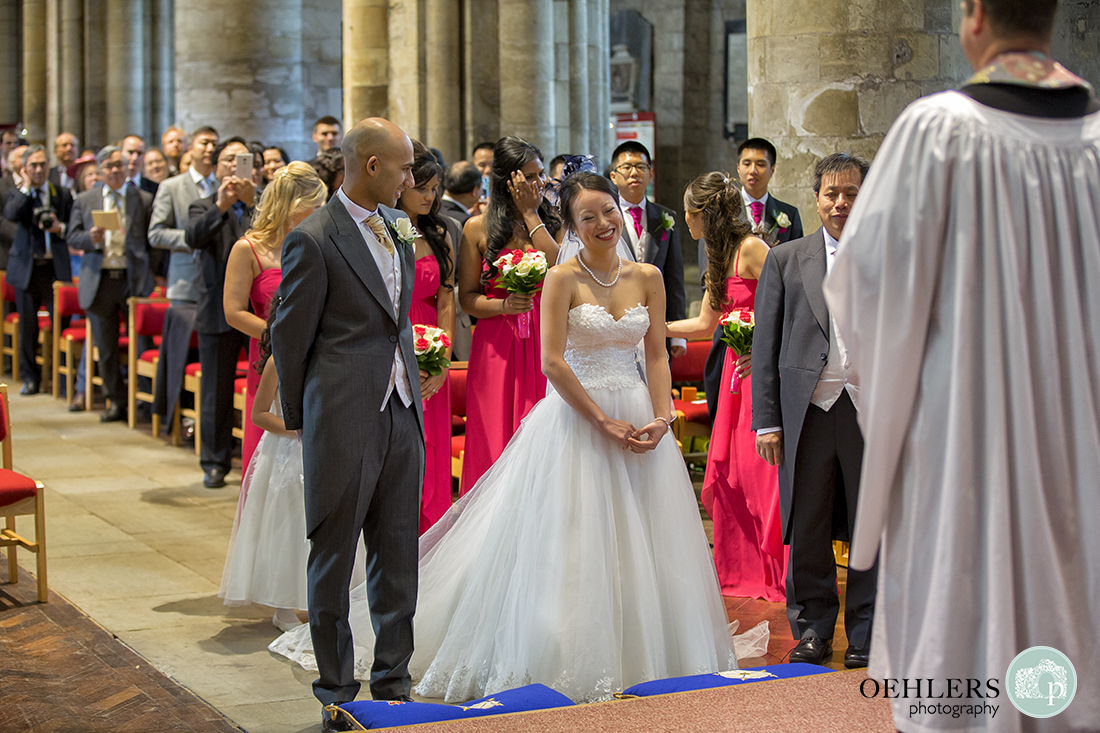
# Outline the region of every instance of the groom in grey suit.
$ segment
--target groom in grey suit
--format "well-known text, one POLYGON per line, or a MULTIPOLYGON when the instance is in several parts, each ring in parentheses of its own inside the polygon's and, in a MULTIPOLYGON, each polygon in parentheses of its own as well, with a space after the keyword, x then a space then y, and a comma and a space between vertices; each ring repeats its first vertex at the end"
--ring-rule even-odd
MULTIPOLYGON (((834 539, 850 540, 855 518, 864 442, 857 421, 858 386, 849 372, 843 343, 837 338, 823 294, 823 283, 847 218, 868 168, 866 160, 840 152, 821 160, 814 172, 814 191, 823 228, 808 236, 776 246, 767 255, 756 293, 752 373, 753 423, 759 455, 778 468, 783 541, 790 546, 786 590, 788 615, 793 634, 799 641, 788 660, 822 665, 832 659, 832 641, 839 608, 835 562, 831 544, 834 539)), ((875 566, 867 571, 848 570, 845 596, 846 668, 867 667, 877 572, 875 566)))
POLYGON ((413 620, 417 588, 419 494, 423 479, 424 447, 419 375, 408 314, 413 286, 414 256, 412 244, 400 242, 391 223, 400 215, 391 209, 404 189, 413 186, 411 141, 400 128, 385 120, 372 117, 351 128, 344 139, 345 180, 335 196, 288 235, 283 246, 281 284, 272 340, 286 428, 299 431, 303 447, 307 533, 312 545, 308 562, 309 622, 319 674, 312 690, 324 706, 354 700, 360 687, 353 674, 354 655, 348 618, 350 578, 360 531, 366 545, 367 593, 376 639, 369 687, 374 699, 407 700, 412 687, 408 667, 413 650, 413 620))

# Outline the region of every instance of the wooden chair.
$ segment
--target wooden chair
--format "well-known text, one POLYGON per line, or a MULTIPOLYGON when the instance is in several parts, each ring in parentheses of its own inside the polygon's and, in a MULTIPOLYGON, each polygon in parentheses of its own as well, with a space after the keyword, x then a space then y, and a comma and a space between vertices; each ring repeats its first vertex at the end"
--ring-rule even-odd
POLYGON ((251 419, 249 415, 246 415, 246 399, 247 377, 240 377, 235 380, 234 387, 234 399, 235 423, 232 431, 233 437, 243 441, 244 437, 244 427, 245 421, 251 419))
MULTIPOLYGON (((5 339, 0 353, 11 358, 11 372, 14 383, 20 381, 19 354, 20 345, 19 326, 20 319, 15 305, 15 292, 13 286, 8 285, 5 276, 0 286, 5 311, 0 332, 5 339)), ((39 325, 38 349, 36 355, 36 363, 42 365, 40 387, 44 388, 51 377, 51 364, 52 322, 48 313, 40 311, 38 315, 39 325)), ((0 275, 7 275, 1 271, 0 275)))
POLYGON ((461 481, 465 439, 464 430, 465 426, 468 362, 455 361, 451 363, 448 376, 451 398, 452 428, 451 446, 452 468, 452 477, 461 481))
POLYGON ((46 535, 44 501, 44 488, 41 483, 12 470, 12 448, 7 385, 0 384, 0 437, 2 441, 2 467, 0 471, 0 516, 5 517, 5 528, 0 531, 0 546, 8 549, 8 582, 15 584, 18 580, 17 548, 21 547, 35 553, 37 578, 38 601, 44 603, 48 601, 46 554, 46 535), (16 533, 16 520, 17 516, 33 516, 35 524, 34 542, 16 533))
POLYGON ((201 388, 202 376, 201 365, 199 361, 186 365, 182 390, 193 393, 193 408, 183 408, 177 402, 172 425, 172 443, 177 446, 182 444, 182 439, 180 422, 182 417, 190 417, 195 421, 194 440, 195 455, 201 456, 201 388))
MULTIPOLYGON (((157 363, 159 356, 159 338, 163 329, 164 315, 170 305, 168 299, 153 297, 146 298, 130 297, 128 301, 127 336, 127 372, 128 424, 131 429, 136 428, 136 407, 138 402, 153 404, 155 393, 155 382, 157 363), (145 336, 152 337, 155 348, 139 353, 138 338, 145 336), (148 377, 154 384, 149 392, 140 391, 138 377, 148 377)), ((153 437, 160 437, 160 416, 153 415, 153 437)))
POLYGON ((52 393, 55 398, 61 398, 61 376, 65 376, 66 398, 71 400, 74 396, 75 382, 86 331, 85 319, 72 319, 67 328, 63 327, 63 317, 84 316, 84 310, 80 307, 76 283, 70 283, 55 281, 53 285, 52 344, 52 393))
POLYGON ((705 401, 699 399, 697 388, 688 384, 703 382, 706 362, 711 346, 711 340, 688 341, 686 355, 671 360, 670 365, 673 385, 680 385, 678 396, 674 391, 673 405, 677 413, 677 419, 672 425, 674 437, 691 453, 696 438, 709 438, 711 431, 711 422, 705 401))

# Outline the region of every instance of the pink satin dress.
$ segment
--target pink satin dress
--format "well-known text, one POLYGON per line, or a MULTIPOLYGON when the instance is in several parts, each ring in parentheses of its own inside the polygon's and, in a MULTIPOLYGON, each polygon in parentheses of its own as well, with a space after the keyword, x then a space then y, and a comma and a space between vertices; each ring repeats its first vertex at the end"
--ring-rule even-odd
MULTIPOLYGON (((447 512, 451 505, 452 491, 451 460, 451 402, 449 381, 445 381, 437 393, 423 402, 425 439, 425 469, 418 531, 422 534, 447 512)), ((417 259, 415 263, 414 281, 410 311, 410 322, 415 325, 438 326, 437 296, 441 280, 439 262, 433 254, 417 259)))
MULTIPOLYGON (((785 602, 785 579, 787 564, 787 549, 782 545, 777 470, 760 457, 756 450, 756 434, 751 430, 752 410, 752 376, 741 379, 736 392, 731 391, 738 354, 727 348, 716 412, 709 448, 702 499, 705 508, 713 521, 714 557, 723 595, 758 598, 773 602, 785 602)), ((726 281, 727 304, 724 313, 754 306, 757 280, 730 276, 726 281)))
MULTIPOLYGON (((511 314, 478 319, 472 338, 467 381, 467 418, 461 488, 462 493, 467 492, 498 458, 526 415, 546 393, 546 377, 542 374, 539 320, 541 295, 535 295, 533 310, 526 314, 511 314)), ((485 294, 490 299, 504 299, 509 294, 494 283, 485 294)), ((482 269, 489 269, 486 261, 482 269)))
MULTIPOLYGON (((251 418, 254 399, 261 375, 254 367, 259 358, 259 341, 254 338, 249 338, 249 367, 246 374, 246 389, 245 412, 243 416, 244 437, 242 447, 242 465, 247 468, 260 438, 264 431, 253 424, 251 418)), ((280 267, 264 268, 256 252, 253 244, 249 241, 249 245, 261 271, 253 281, 249 296, 251 308, 254 314, 266 321, 268 317, 271 302, 279 287, 282 275, 280 267)))

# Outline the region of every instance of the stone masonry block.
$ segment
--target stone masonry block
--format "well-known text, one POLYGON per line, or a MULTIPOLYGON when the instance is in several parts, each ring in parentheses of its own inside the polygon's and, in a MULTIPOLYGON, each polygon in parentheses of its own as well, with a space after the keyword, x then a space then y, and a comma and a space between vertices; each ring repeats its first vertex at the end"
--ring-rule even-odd
POLYGON ((787 0, 783 3, 769 3, 774 6, 771 33, 772 37, 810 34, 830 34, 847 27, 847 0, 787 0))
POLYGON ((888 33, 909 30, 922 30, 925 26, 925 4, 946 2, 952 0, 848 0, 848 29, 854 31, 875 31, 888 33))
POLYGON ((859 134, 859 105, 858 92, 849 86, 839 84, 824 88, 817 85, 791 85, 790 118, 794 129, 804 134, 820 136, 854 136, 859 134))
POLYGON ((940 75, 940 36, 921 34, 900 34, 893 37, 894 77, 904 80, 924 80, 936 78, 940 75))
POLYGON ((789 134, 791 129, 788 114, 789 105, 788 96, 789 85, 762 83, 749 87, 749 135, 772 139, 789 134))
POLYGON ((819 62, 821 58, 819 51, 819 35, 783 36, 765 39, 766 52, 763 70, 767 83, 810 82, 819 78, 819 62))
POLYGON ((889 35, 878 33, 857 34, 849 33, 822 37, 820 43, 820 77, 822 81, 844 81, 854 76, 863 77, 887 77, 892 69, 892 48, 889 35))

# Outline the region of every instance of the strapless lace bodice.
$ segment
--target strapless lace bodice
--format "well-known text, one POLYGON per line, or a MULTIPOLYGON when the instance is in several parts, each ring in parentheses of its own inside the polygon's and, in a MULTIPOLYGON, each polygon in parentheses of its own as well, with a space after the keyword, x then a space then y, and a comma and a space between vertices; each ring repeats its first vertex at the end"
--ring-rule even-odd
POLYGON ((569 311, 567 342, 564 358, 585 389, 621 389, 639 386, 642 382, 635 360, 635 349, 649 328, 649 314, 647 308, 640 304, 628 310, 617 321, 604 307, 584 302, 569 311))

